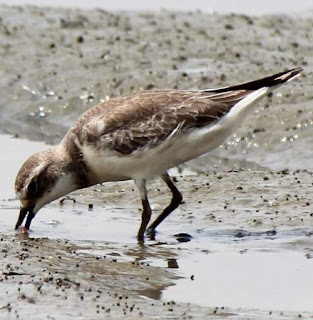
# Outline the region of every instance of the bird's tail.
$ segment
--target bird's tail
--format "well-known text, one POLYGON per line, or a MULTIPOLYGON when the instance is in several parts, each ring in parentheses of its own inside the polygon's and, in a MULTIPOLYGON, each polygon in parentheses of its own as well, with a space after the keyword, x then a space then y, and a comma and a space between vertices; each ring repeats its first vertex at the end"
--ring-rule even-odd
POLYGON ((203 91, 209 92, 220 93, 229 91, 240 90, 245 90, 252 91, 257 90, 263 87, 276 87, 295 78, 297 76, 298 76, 303 69, 301 68, 295 68, 287 71, 281 72, 264 78, 249 82, 237 85, 219 88, 217 89, 205 90, 203 91))

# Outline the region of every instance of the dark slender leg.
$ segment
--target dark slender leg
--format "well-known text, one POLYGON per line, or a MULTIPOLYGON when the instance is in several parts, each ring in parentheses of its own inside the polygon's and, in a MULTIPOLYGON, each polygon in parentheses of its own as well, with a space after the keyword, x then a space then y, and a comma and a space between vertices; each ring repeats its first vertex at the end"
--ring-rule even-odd
POLYGON ((144 234, 151 217, 151 209, 147 195, 146 186, 145 180, 141 180, 139 181, 135 181, 136 184, 139 190, 142 202, 142 207, 143 207, 141 224, 138 232, 137 237, 138 241, 143 242, 144 238, 144 234))
POLYGON ((155 230, 160 223, 173 211, 179 206, 182 201, 183 198, 181 193, 180 192, 174 184, 168 174, 169 173, 165 173, 165 174, 161 176, 162 180, 167 184, 172 193, 172 199, 170 203, 163 211, 150 225, 147 230, 152 238, 155 230))

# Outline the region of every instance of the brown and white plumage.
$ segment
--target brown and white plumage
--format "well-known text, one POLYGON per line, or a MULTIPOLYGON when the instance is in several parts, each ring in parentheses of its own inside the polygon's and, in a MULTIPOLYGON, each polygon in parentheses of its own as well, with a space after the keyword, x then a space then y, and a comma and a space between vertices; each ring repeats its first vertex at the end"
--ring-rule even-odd
POLYGON ((182 90, 157 90, 145 91, 111 99, 92 108, 83 114, 69 131, 59 145, 49 150, 35 154, 26 161, 18 173, 15 185, 16 193, 21 202, 21 211, 16 225, 18 229, 27 215, 25 227, 28 229, 33 218, 40 208, 46 204, 72 191, 103 182, 133 179, 139 189, 143 206, 142 221, 138 234, 138 239, 143 241, 144 233, 150 220, 151 212, 146 190, 146 179, 153 176, 160 176, 170 189, 173 195, 171 203, 149 227, 150 233, 181 203, 182 196, 167 174, 167 170, 179 164, 199 156, 216 148, 232 133, 239 127, 246 116, 257 102, 274 88, 292 79, 301 72, 300 67, 255 81, 230 87, 200 91, 182 90))

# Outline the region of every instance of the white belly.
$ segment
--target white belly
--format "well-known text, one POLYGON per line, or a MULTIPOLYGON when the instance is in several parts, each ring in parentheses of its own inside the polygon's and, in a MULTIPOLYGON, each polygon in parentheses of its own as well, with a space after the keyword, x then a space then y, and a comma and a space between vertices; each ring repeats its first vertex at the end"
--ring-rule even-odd
POLYGON ((114 151, 106 149, 102 151, 96 150, 93 146, 89 145, 82 148, 85 160, 91 170, 93 175, 92 179, 93 183, 98 183, 108 181, 117 181, 122 180, 147 178, 160 175, 169 169, 206 153, 218 147, 234 130, 230 130, 217 124, 209 128, 199 129, 186 135, 179 133, 158 145, 158 146, 137 151, 129 155, 121 155, 114 151))
POLYGON ((116 152, 108 149, 102 150, 97 150, 91 145, 86 145, 82 146, 82 151, 92 175, 91 179, 93 183, 98 183, 108 181, 112 181, 147 178, 160 175, 171 168, 208 152, 216 148, 224 142, 227 137, 231 134, 239 127, 250 110, 249 106, 267 93, 267 88, 262 88, 254 92, 234 106, 230 112, 214 125, 184 133, 178 132, 157 146, 134 152, 130 155, 120 155, 116 152))

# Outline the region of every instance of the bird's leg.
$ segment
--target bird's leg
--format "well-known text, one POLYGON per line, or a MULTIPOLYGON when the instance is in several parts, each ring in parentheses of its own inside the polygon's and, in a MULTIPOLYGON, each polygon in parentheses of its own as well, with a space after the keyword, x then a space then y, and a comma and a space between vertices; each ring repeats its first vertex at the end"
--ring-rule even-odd
POLYGON ((181 204, 183 198, 181 193, 180 192, 174 184, 171 179, 167 172, 161 176, 162 180, 164 181, 171 191, 172 193, 172 198, 170 203, 163 211, 150 225, 147 230, 147 231, 152 239, 154 238, 155 230, 160 223, 173 211, 181 204))
POLYGON ((142 203, 142 207, 143 207, 141 224, 137 235, 137 238, 139 242, 143 242, 144 240, 144 234, 151 217, 151 209, 147 195, 146 186, 146 181, 144 180, 139 180, 135 182, 139 190, 140 195, 142 203))

